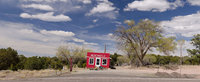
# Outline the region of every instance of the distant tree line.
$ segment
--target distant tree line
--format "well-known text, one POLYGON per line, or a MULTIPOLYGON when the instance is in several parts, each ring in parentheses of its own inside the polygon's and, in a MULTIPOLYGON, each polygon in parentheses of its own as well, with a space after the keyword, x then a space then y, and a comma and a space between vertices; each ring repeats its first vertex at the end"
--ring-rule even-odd
MULTIPOLYGON (((153 54, 149 54, 145 56, 144 60, 147 66, 148 65, 153 65, 151 64, 160 65, 170 65, 168 64, 173 65, 179 65, 180 63, 180 57, 178 56, 169 56, 157 55, 153 54)), ((183 59, 182 64, 185 65, 200 65, 200 55, 195 55, 197 56, 185 56, 181 59, 183 59)))
MULTIPOLYGON (((143 60, 145 65, 162 65, 160 66, 165 65, 179 65, 180 63, 180 57, 178 56, 173 56, 159 55, 151 54, 147 54, 144 58, 143 60)), ((130 61, 127 56, 121 55, 115 53, 114 55, 111 55, 111 66, 116 66, 129 65, 131 64, 130 61)), ((200 55, 196 55, 192 56, 186 56, 182 57, 183 61, 182 62, 183 65, 200 65, 200 55)), ((138 65, 136 64, 139 63, 139 60, 137 63, 137 61, 132 63, 134 63, 134 65, 138 65)))
MULTIPOLYGON (((8 48, 4 48, 0 49, 0 70, 5 70, 9 69, 14 71, 19 70, 35 70, 48 69, 52 69, 61 70, 63 67, 64 66, 68 65, 68 61, 59 59, 58 57, 37 57, 39 56, 26 57, 23 55, 18 55, 18 52, 10 47, 8 48)), ((79 67, 83 67, 82 68, 86 66, 86 58, 83 58, 78 61, 77 60, 72 64, 74 64, 79 67)))

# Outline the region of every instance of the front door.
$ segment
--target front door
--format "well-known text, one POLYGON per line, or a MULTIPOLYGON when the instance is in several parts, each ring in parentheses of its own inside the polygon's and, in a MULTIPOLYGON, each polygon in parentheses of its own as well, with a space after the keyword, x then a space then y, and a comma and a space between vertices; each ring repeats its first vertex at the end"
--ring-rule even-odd
POLYGON ((97 67, 101 66, 100 65, 101 58, 96 58, 96 61, 95 66, 97 67))

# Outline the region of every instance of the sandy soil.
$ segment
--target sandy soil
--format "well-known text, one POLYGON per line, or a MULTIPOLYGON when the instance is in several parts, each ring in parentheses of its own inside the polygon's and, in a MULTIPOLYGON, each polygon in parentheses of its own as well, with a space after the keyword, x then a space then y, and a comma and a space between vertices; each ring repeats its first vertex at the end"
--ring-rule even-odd
POLYGON ((19 71, 4 70, 0 71, 0 80, 9 80, 18 79, 33 78, 43 77, 52 76, 58 76, 65 73, 69 73, 69 71, 67 70, 63 70, 61 71, 49 69, 44 69, 46 70, 32 70, 34 71, 26 70, 17 70, 19 71))
MULTIPOLYGON (((130 66, 125 66, 123 67, 117 67, 117 70, 123 70, 136 72, 141 73, 149 73, 164 72, 170 73, 175 72, 180 73, 180 67, 177 68, 179 69, 173 70, 166 69, 162 67, 158 68, 150 68, 152 67, 148 68, 146 67, 132 68, 132 70, 130 66)), ((200 66, 185 65, 183 66, 181 66, 181 74, 195 74, 200 75, 200 66)))
MULTIPOLYGON (((129 66, 124 66, 116 67, 116 69, 114 70, 110 69, 106 70, 103 70, 108 72, 106 73, 110 73, 121 74, 121 75, 126 74, 133 75, 137 77, 167 77, 172 78, 170 77, 176 78, 180 77, 185 78, 196 78, 200 79, 200 66, 196 66, 188 65, 189 66, 183 65, 185 66, 181 66, 181 70, 179 69, 180 67, 179 68, 178 66, 176 70, 172 70, 164 68, 165 67, 159 67, 159 69, 157 65, 157 67, 153 67, 153 68, 151 67, 147 68, 149 67, 144 67, 132 68, 129 66)), ((93 71, 85 69, 78 69, 76 73, 92 72, 93 72, 93 71)))
MULTIPOLYGON (((119 66, 121 67, 116 67, 116 68, 114 71, 113 69, 101 70, 95 71, 97 70, 92 70, 80 68, 74 68, 72 73, 69 73, 69 70, 62 70, 62 75, 61 74, 61 72, 54 70, 49 69, 45 70, 35 71, 37 70, 31 71, 25 70, 21 70, 13 72, 14 71, 6 70, 0 71, 0 80, 5 80, 20 79, 29 78, 46 77, 53 76, 64 75, 69 74, 67 75, 74 74, 88 74, 92 75, 96 73, 97 71, 100 74, 106 75, 107 74, 121 75, 135 77, 159 77, 164 78, 162 77, 173 78, 178 78, 180 75, 180 69, 178 68, 175 70, 169 70, 165 68, 161 67, 158 70, 158 67, 152 67, 146 68, 148 67, 131 68, 130 66, 119 66)), ((182 66, 181 72, 181 76, 184 78, 195 78, 200 79, 200 66, 193 66, 189 65, 191 66, 182 66)))

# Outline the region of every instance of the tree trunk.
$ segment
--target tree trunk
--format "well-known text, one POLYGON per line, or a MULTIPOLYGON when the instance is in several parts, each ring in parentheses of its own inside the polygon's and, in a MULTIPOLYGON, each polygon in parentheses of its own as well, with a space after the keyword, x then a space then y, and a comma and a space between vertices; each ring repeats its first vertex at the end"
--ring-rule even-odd
POLYGON ((137 58, 136 62, 137 60, 137 64, 138 68, 140 66, 145 66, 143 59, 144 58, 137 58))
POLYGON ((145 66, 143 59, 145 57, 140 57, 138 54, 138 58, 140 66, 145 66))
POLYGON ((131 68, 133 68, 134 61, 133 57, 130 62, 131 68))
POLYGON ((70 72, 72 72, 73 65, 72 58, 70 58, 70 72))
POLYGON ((142 66, 145 66, 143 59, 140 61, 140 62, 142 66))

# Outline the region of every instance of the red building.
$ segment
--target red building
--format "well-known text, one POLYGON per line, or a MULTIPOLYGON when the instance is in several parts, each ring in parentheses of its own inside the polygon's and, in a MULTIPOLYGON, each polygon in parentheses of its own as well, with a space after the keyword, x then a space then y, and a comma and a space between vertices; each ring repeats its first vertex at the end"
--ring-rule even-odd
POLYGON ((87 68, 93 68, 101 66, 101 67, 105 68, 109 68, 110 60, 110 54, 108 53, 100 53, 88 52, 87 55, 87 68))

